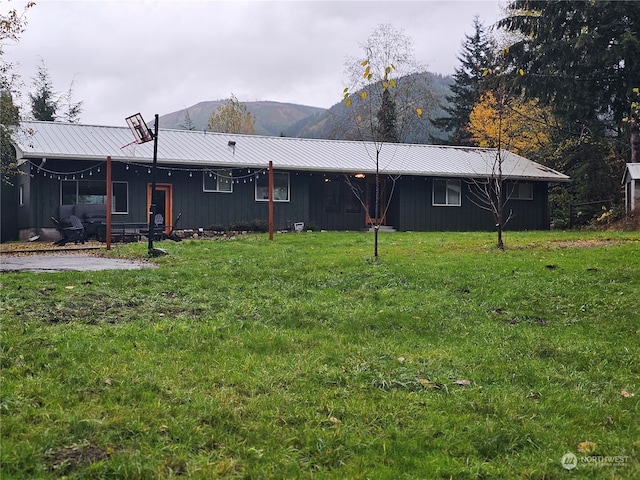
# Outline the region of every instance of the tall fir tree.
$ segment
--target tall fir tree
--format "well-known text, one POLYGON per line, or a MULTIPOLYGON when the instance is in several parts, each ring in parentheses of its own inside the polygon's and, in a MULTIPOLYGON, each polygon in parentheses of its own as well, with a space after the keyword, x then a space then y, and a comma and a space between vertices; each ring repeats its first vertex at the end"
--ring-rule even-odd
POLYGON ((494 69, 496 64, 495 43, 476 15, 473 22, 474 34, 465 36, 461 53, 458 59, 461 63, 460 67, 456 69, 453 77, 455 82, 451 87, 452 95, 445 97, 450 104, 444 108, 448 115, 434 120, 436 126, 450 132, 449 143, 459 145, 472 145, 472 138, 468 131, 469 116, 471 112, 483 93, 488 89, 485 80, 485 72, 494 69))
POLYGON ((383 91, 381 104, 377 114, 377 133, 376 138, 378 142, 394 143, 398 143, 400 140, 397 128, 397 123, 395 101, 388 88, 383 91))
POLYGON ((53 85, 43 60, 41 61, 33 81, 34 92, 29 94, 31 105, 32 115, 35 120, 52 122, 56 120, 56 114, 58 106, 58 101, 53 90, 53 85))
POLYGON ((640 132, 633 116, 634 89, 640 87, 640 1, 574 1, 552 2, 537 0, 513 0, 508 3, 505 17, 497 24, 512 35, 515 40, 504 53, 512 71, 521 71, 522 75, 514 75, 512 86, 514 94, 537 99, 540 104, 551 107, 562 128, 557 130, 555 151, 561 152, 553 166, 563 168, 573 179, 571 188, 574 203, 614 199, 618 202, 622 201, 619 185, 625 162, 640 158, 640 132))

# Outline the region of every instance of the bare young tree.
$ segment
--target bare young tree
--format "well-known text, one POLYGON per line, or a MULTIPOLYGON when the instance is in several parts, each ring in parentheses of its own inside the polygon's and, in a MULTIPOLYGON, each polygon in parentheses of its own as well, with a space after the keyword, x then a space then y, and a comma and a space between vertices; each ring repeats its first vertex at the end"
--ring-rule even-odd
POLYGON ((343 92, 345 104, 348 108, 348 120, 354 123, 359 140, 363 141, 375 172, 375 191, 372 199, 367 200, 367 193, 358 182, 349 175, 345 175, 346 182, 367 213, 367 223, 374 229, 374 257, 378 259, 378 233, 385 220, 398 177, 386 173, 380 163, 381 153, 385 145, 402 142, 416 118, 422 116, 423 108, 430 103, 431 97, 423 76, 416 75, 427 70, 415 60, 413 40, 402 31, 396 30, 389 24, 380 24, 361 47, 365 58, 348 58, 346 64, 350 86, 345 88, 343 92), (391 187, 385 201, 381 201, 382 178, 390 181, 391 187))
MULTIPOLYGON (((494 138, 490 139, 495 150, 488 162, 491 164, 491 173, 486 177, 470 179, 470 201, 481 209, 491 212, 497 232, 497 247, 503 251, 505 247, 503 237, 504 228, 513 216, 513 211, 505 212, 505 204, 511 198, 514 188, 508 189, 503 169, 504 163, 505 147, 504 142, 505 138, 504 133, 506 112, 509 107, 506 94, 503 88, 499 88, 497 93, 490 98, 494 99, 490 108, 492 118, 487 121, 494 124, 491 129, 494 133, 494 138)), ((480 105, 476 105, 476 110, 480 105)))
POLYGON ((58 100, 58 105, 63 111, 61 116, 63 120, 69 123, 79 123, 82 110, 83 101, 74 102, 75 86, 76 81, 74 76, 66 93, 60 96, 58 100))

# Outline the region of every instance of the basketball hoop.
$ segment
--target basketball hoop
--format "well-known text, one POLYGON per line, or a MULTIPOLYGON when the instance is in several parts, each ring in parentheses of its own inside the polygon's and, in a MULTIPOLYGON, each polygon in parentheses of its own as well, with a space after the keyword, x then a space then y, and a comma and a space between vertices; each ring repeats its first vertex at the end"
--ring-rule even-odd
POLYGON ((150 256, 157 256, 160 249, 153 249, 153 240, 155 228, 154 221, 156 213, 156 177, 157 155, 158 139, 159 119, 159 115, 155 113, 154 133, 150 131, 140 113, 138 113, 125 119, 136 140, 130 144, 142 144, 154 140, 153 154, 151 190, 151 201, 149 207, 149 218, 148 252, 150 256))
POLYGON ((148 142, 153 140, 153 135, 151 131, 150 131, 140 113, 138 113, 125 119, 129 127, 133 134, 135 139, 134 143, 141 144, 148 142))

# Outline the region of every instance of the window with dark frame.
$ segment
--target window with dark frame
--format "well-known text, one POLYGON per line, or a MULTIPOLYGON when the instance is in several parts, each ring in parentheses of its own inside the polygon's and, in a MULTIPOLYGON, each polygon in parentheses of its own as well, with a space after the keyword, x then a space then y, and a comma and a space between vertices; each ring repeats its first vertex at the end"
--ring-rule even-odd
POLYGON ((462 188, 461 179, 433 179, 433 187, 432 202, 433 206, 461 206, 462 188))
MULTIPOLYGON (((80 180, 63 180, 61 183, 61 204, 65 205, 74 204, 106 204, 106 182, 102 181, 80 180)), ((112 184, 112 214, 128 214, 128 182, 120 181, 114 181, 112 184)))
POLYGON ((111 212, 114 214, 128 214, 128 183, 119 181, 117 182, 112 182, 112 208, 111 212))
MULTIPOLYGON (((289 191, 290 189, 290 178, 288 172, 274 172, 274 202, 290 202, 290 196, 289 191)), ((255 201, 269 201, 269 183, 268 174, 258 175, 258 176, 255 182, 255 201)))
POLYGON ((340 202, 341 192, 341 183, 338 181, 333 181, 327 180, 324 184, 324 207, 325 213, 339 213, 341 201, 340 202))
POLYGON ((529 182, 518 182, 513 184, 512 185, 512 189, 510 193, 510 198, 516 200, 533 200, 533 184, 529 182))
POLYGON ((232 169, 221 169, 217 170, 203 170, 203 192, 210 192, 233 193, 233 184, 232 169))

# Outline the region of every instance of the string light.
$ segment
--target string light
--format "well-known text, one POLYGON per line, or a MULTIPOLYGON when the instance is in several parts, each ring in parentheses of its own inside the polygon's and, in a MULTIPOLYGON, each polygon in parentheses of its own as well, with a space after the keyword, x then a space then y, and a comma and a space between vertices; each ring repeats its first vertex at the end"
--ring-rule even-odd
MULTIPOLYGON (((246 168, 245 174, 241 174, 242 170, 227 168, 188 168, 157 166, 157 170, 167 171, 167 175, 171 176, 173 172, 188 172, 190 178, 193 178, 193 174, 202 172, 208 174, 209 178, 216 176, 220 179, 225 179, 230 183, 240 183, 241 179, 244 183, 253 182, 254 178, 258 179, 260 174, 267 175, 268 168, 258 169, 246 168)), ((66 181, 70 177, 74 179, 80 178, 84 180, 84 175, 88 172, 89 176, 93 176, 94 172, 101 173, 104 162, 98 164, 94 164, 90 166, 79 170, 69 171, 57 171, 48 169, 29 160, 30 169, 42 173, 44 177, 61 179, 63 176, 66 181)), ((138 167, 147 168, 147 173, 152 174, 152 168, 146 164, 138 164, 134 162, 124 162, 114 161, 114 163, 124 163, 125 170, 131 170, 131 166, 138 167)), ((139 171, 133 170, 137 173, 139 171)))

